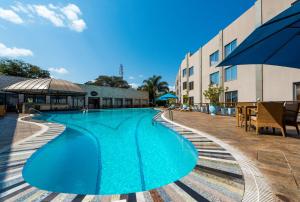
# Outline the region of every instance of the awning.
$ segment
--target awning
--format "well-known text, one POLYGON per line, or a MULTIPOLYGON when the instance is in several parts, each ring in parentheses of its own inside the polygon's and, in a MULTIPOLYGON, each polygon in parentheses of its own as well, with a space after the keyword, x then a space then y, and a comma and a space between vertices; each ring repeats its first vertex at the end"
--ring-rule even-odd
POLYGON ((248 37, 226 58, 217 66, 241 65, 246 64, 265 64, 298 68, 300 68, 300 3, 297 3, 291 7, 258 28, 248 37))
POLYGON ((45 78, 43 79, 31 79, 24 81, 18 82, 9 86, 5 88, 4 87, 4 91, 19 93, 28 94, 59 94, 82 95, 86 94, 84 90, 82 89, 77 85, 68 81, 55 79, 51 78, 45 78))

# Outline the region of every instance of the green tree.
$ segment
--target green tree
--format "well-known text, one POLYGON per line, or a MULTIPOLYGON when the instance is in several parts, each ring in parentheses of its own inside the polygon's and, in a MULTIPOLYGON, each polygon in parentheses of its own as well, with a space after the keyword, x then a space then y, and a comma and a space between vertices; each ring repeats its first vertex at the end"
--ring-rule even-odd
POLYGON ((162 78, 163 77, 154 75, 154 76, 151 77, 143 81, 143 85, 138 88, 138 90, 147 91, 148 91, 149 95, 149 99, 155 104, 155 99, 159 93, 165 93, 169 91, 168 84, 167 82, 163 81, 161 81, 162 78))
POLYGON ((220 95, 224 92, 228 90, 228 87, 225 88, 217 85, 209 85, 208 89, 203 92, 203 94, 205 97, 205 98, 209 100, 211 105, 218 106, 219 104, 220 95))
POLYGON ((122 79, 122 77, 114 76, 99 75, 98 78, 95 79, 95 81, 90 81, 86 82, 86 84, 91 85, 104 86, 111 87, 126 88, 130 88, 130 86, 126 80, 122 79))
POLYGON ((50 75, 49 71, 41 69, 40 67, 24 62, 20 60, 10 59, 1 59, 0 62, 0 74, 23 77, 30 78, 48 78, 51 76, 50 75))

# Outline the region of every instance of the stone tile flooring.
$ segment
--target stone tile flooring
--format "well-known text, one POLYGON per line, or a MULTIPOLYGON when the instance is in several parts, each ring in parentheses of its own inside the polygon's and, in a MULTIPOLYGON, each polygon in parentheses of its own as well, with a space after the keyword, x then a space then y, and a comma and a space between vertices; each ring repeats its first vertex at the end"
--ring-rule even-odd
POLYGON ((41 129, 40 127, 33 124, 31 124, 20 122, 16 122, 19 117, 19 115, 14 113, 9 113, 4 117, 0 118, 0 151, 5 147, 9 146, 14 143, 19 141, 30 136, 41 129))
POLYGON ((263 132, 265 133, 258 136, 253 131, 247 132, 242 128, 236 127, 236 120, 232 117, 212 116, 198 112, 182 112, 174 111, 174 121, 181 124, 207 133, 236 148, 253 161, 257 167, 267 179, 273 191, 278 198, 278 200, 287 201, 300 201, 300 136, 298 136, 293 128, 288 128, 289 137, 283 138, 278 130, 274 136, 271 132, 263 132))

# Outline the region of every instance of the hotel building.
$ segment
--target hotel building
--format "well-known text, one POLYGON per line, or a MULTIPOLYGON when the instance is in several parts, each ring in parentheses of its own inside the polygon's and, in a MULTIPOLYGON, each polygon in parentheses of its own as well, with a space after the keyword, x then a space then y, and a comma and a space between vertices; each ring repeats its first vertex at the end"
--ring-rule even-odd
POLYGON ((219 31, 217 35, 193 53, 187 53, 180 65, 176 79, 175 86, 177 96, 180 98, 180 102, 184 102, 183 97, 189 97, 190 103, 205 103, 210 102, 203 96, 203 92, 208 89, 208 85, 213 84, 229 88, 220 98, 220 102, 254 102, 258 100, 265 101, 283 101, 300 100, 300 69, 257 64, 259 65, 246 65, 223 67, 215 67, 219 63, 227 56, 248 36, 258 27, 291 6, 296 0, 257 0, 254 5, 233 22, 224 29, 219 31))

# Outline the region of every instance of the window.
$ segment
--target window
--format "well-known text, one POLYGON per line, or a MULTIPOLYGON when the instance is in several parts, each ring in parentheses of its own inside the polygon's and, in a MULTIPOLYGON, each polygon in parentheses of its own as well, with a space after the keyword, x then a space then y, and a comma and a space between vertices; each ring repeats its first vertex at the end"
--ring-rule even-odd
POLYGON ((187 89, 187 82, 183 82, 183 90, 187 89))
POLYGON ((195 75, 194 74, 194 67, 190 67, 189 70, 189 76, 195 75))
POLYGON ((219 59, 219 51, 218 51, 214 52, 214 53, 210 55, 210 66, 212 66, 218 63, 219 59))
POLYGON ((104 97, 103 99, 102 97, 102 101, 103 107, 107 108, 105 107, 111 107, 112 105, 112 98, 110 98, 104 97))
POLYGON ((294 86, 294 100, 296 101, 300 101, 300 83, 295 83, 294 86))
POLYGON ((114 102, 115 107, 118 107, 119 108, 123 106, 123 99, 121 98, 116 98, 115 97, 114 102))
POLYGON ((183 77, 187 76, 186 75, 186 69, 183 69, 182 74, 183 77))
POLYGON ((210 74, 210 84, 213 84, 211 85, 215 84, 219 84, 219 72, 214 72, 216 73, 210 74))
POLYGON ((25 95, 25 103, 32 103, 41 104, 45 104, 46 102, 46 97, 43 95, 25 95))
POLYGON ((225 102, 229 102, 227 103, 234 102, 238 102, 238 91, 229 91, 231 92, 226 92, 225 95, 225 102))
POLYGON ((237 66, 231 66, 233 67, 229 67, 225 69, 225 81, 229 81, 236 80, 237 78, 237 66))
POLYGON ((125 106, 128 107, 132 106, 133 104, 133 100, 131 99, 125 99, 125 106))
POLYGON ((51 96, 51 104, 67 104, 67 96, 51 96))
POLYGON ((189 103, 190 105, 194 105, 194 97, 189 97, 189 103))
POLYGON ((227 57, 237 46, 237 40, 235 40, 225 46, 225 57, 227 57))
POLYGON ((189 90, 193 90, 194 88, 194 82, 189 82, 189 90))
POLYGON ((83 96, 74 96, 76 97, 72 97, 73 101, 73 107, 84 107, 85 99, 85 97, 83 96))

